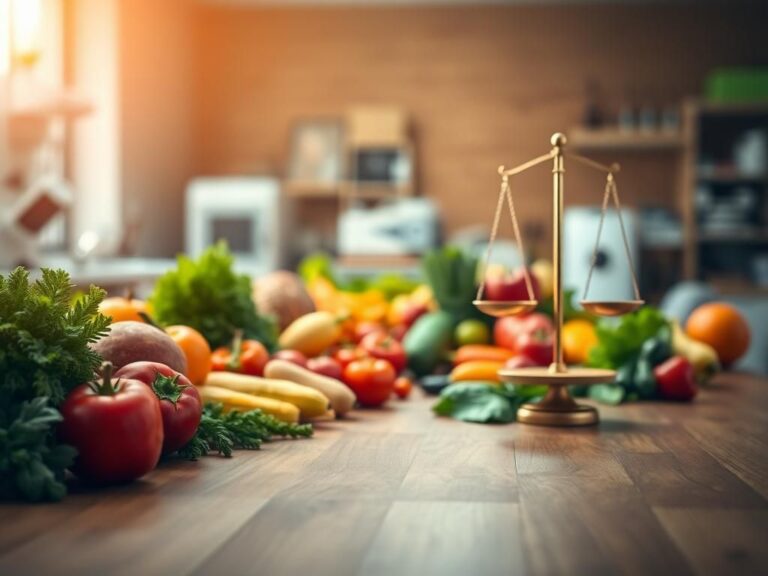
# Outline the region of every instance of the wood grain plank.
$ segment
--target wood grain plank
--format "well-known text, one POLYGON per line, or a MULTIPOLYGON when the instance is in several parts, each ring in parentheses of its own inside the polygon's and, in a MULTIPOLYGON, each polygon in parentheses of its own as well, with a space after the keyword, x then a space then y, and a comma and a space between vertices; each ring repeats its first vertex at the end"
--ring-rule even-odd
POLYGON ((765 426, 752 424, 742 421, 733 422, 724 426, 722 422, 697 420, 692 422, 686 422, 684 427, 708 453, 715 457, 721 464, 762 495, 763 499, 768 499, 768 443, 765 437, 765 426))
POLYGON ((663 526, 685 555, 698 574, 704 576, 765 574, 768 566, 768 510, 730 510, 657 508, 655 511, 663 526))
MULTIPOLYGON (((57 574, 81 574, 92 569, 99 573, 119 574, 150 573, 185 573, 201 562, 233 533, 272 496, 284 488, 295 476, 297 471, 324 451, 333 442, 331 437, 310 445, 310 441, 277 441, 255 452, 238 452, 235 458, 207 457, 197 462, 169 461, 139 482, 95 491, 77 487, 64 503, 35 506, 16 527, 5 525, 0 532, 0 574, 44 573, 53 558, 63 557, 54 564, 57 574), (194 528, 179 530, 180 525, 194 528), (152 548, 152 554, 143 553, 152 548)), ((22 511, 22 505, 15 505, 15 510, 22 511)))
POLYGON ((566 434, 552 429, 540 430, 532 427, 524 429, 519 437, 514 441, 516 466, 519 477, 530 475, 540 476, 545 475, 569 477, 577 477, 610 486, 621 485, 630 486, 632 482, 623 467, 609 447, 602 443, 599 430, 586 430, 570 431, 566 434))
POLYGON ((197 575, 247 575, 294 576, 298 575, 341 576, 357 574, 369 545, 385 516, 391 503, 384 501, 302 499, 278 497, 274 499, 249 521, 224 545, 193 573, 197 575))
POLYGON ((698 444, 681 426, 660 429, 655 440, 663 450, 664 454, 639 454, 623 453, 618 456, 624 467, 649 504, 656 506, 702 507, 764 507, 768 504, 761 496, 704 450, 698 444))
POLYGON ((477 437, 473 435, 454 433, 429 434, 421 443, 420 447, 397 495, 399 500, 459 500, 479 502, 499 501, 513 502, 517 500, 517 486, 513 447, 494 437, 477 437))
POLYGON ((525 574, 518 506, 512 503, 490 502, 396 502, 392 506, 371 546, 360 573, 369 576, 389 576, 395 574, 402 576, 421 576, 431 574, 464 576, 470 574, 493 576, 525 574))
POLYGON ((626 574, 689 574, 690 570, 683 557, 663 531, 658 521, 637 490, 622 483, 605 484, 591 482, 579 477, 567 478, 525 475, 520 478, 521 504, 526 546, 532 572, 546 574, 592 575, 621 573, 626 574))
POLYGON ((280 494, 298 499, 352 499, 369 500, 394 498, 413 460, 422 436, 414 434, 397 434, 357 432, 342 436, 326 450, 322 457, 315 460, 294 478, 294 482, 280 494))

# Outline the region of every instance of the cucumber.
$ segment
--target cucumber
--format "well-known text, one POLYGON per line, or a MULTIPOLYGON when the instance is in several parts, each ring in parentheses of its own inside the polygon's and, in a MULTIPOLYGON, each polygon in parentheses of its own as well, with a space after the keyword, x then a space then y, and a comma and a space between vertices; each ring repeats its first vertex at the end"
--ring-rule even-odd
POLYGON ((418 376, 423 376, 431 373, 439 362, 444 352, 451 343, 455 322, 454 316, 444 311, 436 311, 422 316, 418 319, 406 334, 403 343, 408 360, 408 367, 418 376))

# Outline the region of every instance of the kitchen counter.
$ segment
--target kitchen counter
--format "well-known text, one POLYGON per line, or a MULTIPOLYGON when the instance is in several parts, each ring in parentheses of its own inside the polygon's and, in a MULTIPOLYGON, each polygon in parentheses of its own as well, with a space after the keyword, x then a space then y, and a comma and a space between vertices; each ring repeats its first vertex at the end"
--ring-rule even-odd
POLYGON ((744 375, 724 375, 693 404, 639 403, 613 408, 601 407, 602 425, 593 429, 553 429, 511 425, 474 425, 433 417, 428 409, 433 400, 417 397, 381 411, 358 411, 353 420, 321 424, 314 439, 270 443, 258 452, 239 452, 231 459, 208 457, 197 463, 169 462, 137 484, 92 492, 78 490, 56 505, 0 505, 0 574, 145 575, 374 575, 616 574, 768 574, 768 382, 744 375))

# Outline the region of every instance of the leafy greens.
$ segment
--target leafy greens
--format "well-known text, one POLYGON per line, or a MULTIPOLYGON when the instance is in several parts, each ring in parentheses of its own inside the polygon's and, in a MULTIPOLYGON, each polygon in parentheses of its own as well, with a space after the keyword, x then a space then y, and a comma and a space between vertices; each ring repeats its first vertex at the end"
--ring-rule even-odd
POLYGON ((195 435, 190 442, 178 452, 179 457, 194 460, 213 451, 230 458, 233 449, 259 449, 262 443, 278 436, 295 438, 312 436, 313 430, 311 424, 291 424, 282 422, 270 415, 258 410, 243 412, 234 411, 225 413, 221 404, 207 403, 204 408, 201 422, 195 435))
POLYGON ((650 339, 657 335, 662 328, 669 326, 669 322, 659 309, 646 305, 635 312, 625 315, 616 323, 611 323, 604 321, 598 324, 596 328, 598 343, 589 353, 588 364, 595 367, 614 369, 619 368, 636 357, 640 352, 645 341, 650 339))
POLYGON ((104 296, 104 291, 93 286, 72 304, 73 289, 68 274, 61 270, 42 269, 42 277, 34 282, 29 282, 29 274, 24 268, 18 268, 6 277, 0 275, 0 496, 13 498, 20 496, 30 500, 58 500, 65 494, 65 487, 62 481, 66 467, 73 463, 74 449, 56 444, 55 427, 61 417, 56 408, 74 387, 91 379, 101 359, 88 346, 106 333, 109 320, 98 312, 98 306, 104 296))
POLYGON ((195 261, 181 254, 177 260, 177 269, 168 272, 158 280, 150 300, 153 307, 155 320, 164 325, 181 324, 190 326, 200 331, 213 348, 230 344, 237 329, 242 329, 244 337, 259 340, 271 351, 277 346, 277 325, 271 318, 259 315, 252 299, 251 279, 247 275, 237 274, 233 269, 234 259, 225 243, 221 242, 209 248, 195 261))

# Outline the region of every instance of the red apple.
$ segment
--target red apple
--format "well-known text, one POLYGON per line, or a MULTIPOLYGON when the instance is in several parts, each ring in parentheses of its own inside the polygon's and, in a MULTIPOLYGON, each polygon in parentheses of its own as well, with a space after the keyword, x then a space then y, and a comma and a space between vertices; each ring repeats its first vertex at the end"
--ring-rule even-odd
MULTIPOLYGON (((528 292, 523 268, 519 268, 511 273, 495 274, 486 276, 484 288, 485 299, 497 301, 511 301, 530 300, 530 296, 528 292)), ((534 300, 540 298, 540 289, 536 277, 529 271, 534 300)))
POLYGON ((523 355, 517 355, 505 361, 504 368, 509 369, 525 368, 530 367, 535 367, 539 365, 528 357, 523 355))

